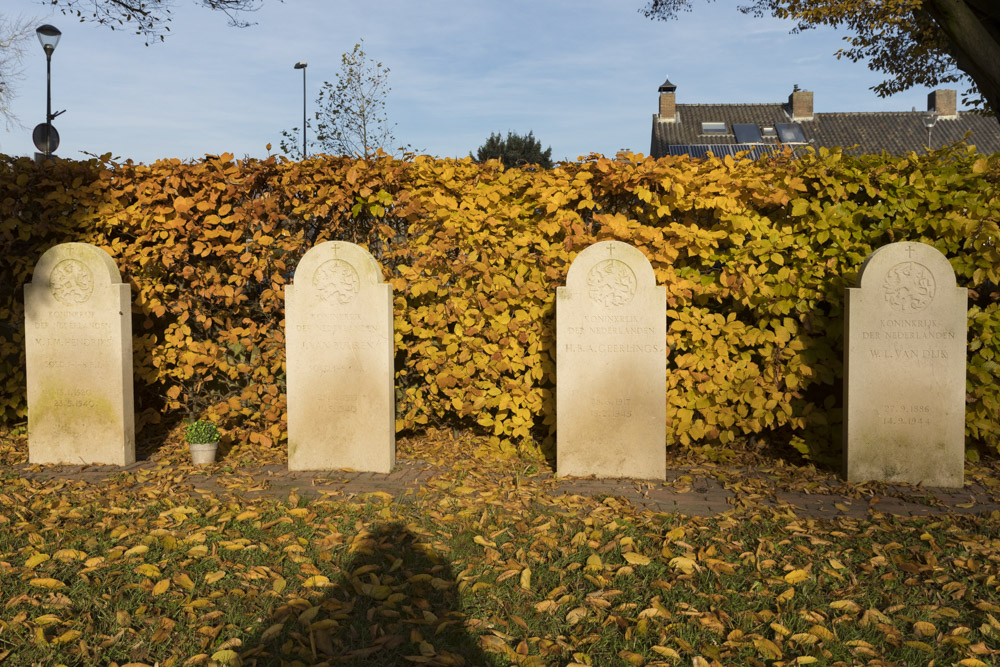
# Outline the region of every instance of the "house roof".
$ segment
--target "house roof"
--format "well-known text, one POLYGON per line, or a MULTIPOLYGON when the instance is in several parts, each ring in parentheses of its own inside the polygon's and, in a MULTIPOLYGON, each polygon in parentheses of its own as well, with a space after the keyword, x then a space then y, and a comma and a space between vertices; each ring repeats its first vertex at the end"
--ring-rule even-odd
MULTIPOLYGON (((814 147, 843 147, 848 153, 881 153, 899 154, 924 150, 927 145, 927 130, 923 123, 924 111, 906 112, 866 112, 814 113, 811 120, 796 121, 801 127, 808 144, 814 147)), ((746 123, 761 126, 792 122, 788 104, 676 104, 676 121, 670 122, 653 115, 651 157, 678 154, 678 146, 704 146, 738 144, 732 128, 733 124, 746 123), (725 122, 728 130, 723 134, 702 133, 702 122, 725 122)), ((1000 125, 995 118, 969 112, 958 112, 955 117, 940 116, 931 131, 931 145, 935 148, 963 140, 966 133, 970 133, 965 141, 982 153, 1000 152, 1000 125)), ((731 154, 734 149, 721 147, 719 154, 731 154)), ((764 137, 763 144, 778 144, 777 140, 764 137)))

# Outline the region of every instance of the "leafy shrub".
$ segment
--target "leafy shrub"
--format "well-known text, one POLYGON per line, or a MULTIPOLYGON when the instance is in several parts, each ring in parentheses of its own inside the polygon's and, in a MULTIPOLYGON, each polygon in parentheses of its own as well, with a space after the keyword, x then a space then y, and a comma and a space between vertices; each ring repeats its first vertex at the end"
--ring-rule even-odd
POLYGON ((110 252, 132 287, 137 426, 193 411, 261 447, 276 447, 285 437, 283 291, 303 253, 318 242, 340 239, 362 244, 376 256, 394 290, 398 432, 442 424, 479 429, 505 449, 551 447, 555 424, 554 295, 578 251, 599 240, 620 239, 645 252, 668 296, 668 441, 673 445, 734 444, 759 436, 817 458, 833 459, 840 450, 844 294, 868 253, 886 243, 907 240, 932 244, 950 259, 960 285, 970 287, 967 432, 969 446, 1000 449, 1000 384, 995 382, 1000 346, 997 283, 1000 156, 983 157, 957 146, 925 155, 848 157, 834 151, 762 162, 594 156, 550 170, 503 169, 498 163, 426 158, 361 160, 322 157, 300 162, 212 157, 192 164, 168 159, 147 166, 94 160, 40 166, 27 159, 0 158, 0 407, 0 420, 12 425, 25 416, 23 289, 39 256, 53 244, 72 240, 92 243, 110 252))

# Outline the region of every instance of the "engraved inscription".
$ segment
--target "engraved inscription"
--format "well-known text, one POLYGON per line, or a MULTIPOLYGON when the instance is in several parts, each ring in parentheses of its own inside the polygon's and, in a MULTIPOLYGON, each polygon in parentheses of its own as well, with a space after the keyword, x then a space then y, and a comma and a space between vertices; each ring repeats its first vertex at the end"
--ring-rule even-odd
POLYGON ((360 280, 357 272, 351 264, 343 260, 333 259, 325 262, 319 266, 313 277, 313 286, 324 301, 342 304, 346 304, 353 300, 360 290, 360 280))
POLYGON ((630 303, 636 294, 637 286, 636 278, 632 269, 623 261, 612 259, 607 259, 592 267, 587 276, 588 294, 591 300, 605 307, 620 306, 630 303))
POLYGON ((358 396, 348 396, 346 397, 334 397, 327 400, 325 404, 329 412, 337 414, 357 414, 358 410, 358 396))
POLYGON ((931 271, 926 267, 916 262, 909 261, 896 264, 887 272, 883 284, 884 297, 886 302, 893 310, 903 313, 912 313, 922 311, 931 303, 934 297, 936 285, 931 271))
POLYGON ((93 276, 89 268, 82 262, 72 259, 67 259, 56 264, 49 277, 50 289, 54 298, 61 303, 68 305, 78 305, 89 300, 93 292, 94 285, 93 276))
POLYGON ((73 389, 71 390, 58 390, 54 392, 53 401, 52 405, 56 408, 92 408, 96 406, 96 402, 92 391, 87 389, 73 389))
POLYGON ((633 417, 632 398, 600 398, 592 397, 590 402, 591 404, 591 413, 594 417, 602 419, 624 418, 633 417))
POLYGON ((932 406, 924 404, 886 404, 879 407, 877 411, 882 424, 898 426, 905 426, 912 425, 917 426, 932 425, 932 406))

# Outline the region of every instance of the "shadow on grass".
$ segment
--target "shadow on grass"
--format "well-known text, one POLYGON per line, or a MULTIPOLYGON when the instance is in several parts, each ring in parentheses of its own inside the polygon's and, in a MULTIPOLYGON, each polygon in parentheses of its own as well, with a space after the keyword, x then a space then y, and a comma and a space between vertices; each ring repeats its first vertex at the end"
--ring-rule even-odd
POLYGON ((243 666, 302 664, 308 665, 397 666, 429 665, 473 666, 494 664, 479 647, 475 638, 466 630, 455 576, 449 565, 400 523, 390 523, 355 537, 338 577, 319 595, 306 599, 293 600, 279 607, 258 637, 245 643, 240 653, 243 666))

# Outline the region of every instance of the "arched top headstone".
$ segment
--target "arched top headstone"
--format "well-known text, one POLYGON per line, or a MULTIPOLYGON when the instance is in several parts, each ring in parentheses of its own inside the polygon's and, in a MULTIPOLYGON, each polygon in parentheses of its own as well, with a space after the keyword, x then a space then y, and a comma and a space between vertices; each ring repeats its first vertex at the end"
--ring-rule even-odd
POLYGON ((130 286, 122 281, 120 272, 109 253, 91 244, 74 242, 56 245, 45 252, 35 265, 31 283, 24 285, 29 458, 30 463, 106 464, 127 465, 135 461, 130 286))
POLYGON ((327 241, 319 244, 306 252, 296 269, 292 280, 297 289, 304 289, 313 294, 317 305, 344 306, 355 300, 362 291, 366 291, 368 287, 381 284, 383 279, 381 268, 373 256, 365 249, 355 244, 342 241, 327 241))
POLYGON ((392 287, 383 281, 382 270, 370 253, 358 245, 341 241, 322 242, 305 253, 285 291, 286 360, 289 466, 290 470, 328 470, 349 468, 361 471, 389 473, 395 462, 394 352, 392 287))
POLYGON ((112 257, 105 251, 91 244, 79 242, 71 242, 57 245, 47 250, 36 263, 32 278, 32 285, 43 290, 44 294, 57 304, 64 306, 80 306, 89 302, 94 295, 95 287, 122 284, 121 274, 112 257))
POLYGON ((586 248, 573 259, 565 285, 556 289, 557 435, 557 471, 561 475, 663 479, 665 475, 666 383, 666 287, 657 285, 651 263, 641 251, 621 241, 603 241, 586 248))
POLYGON ((846 477, 851 481, 903 482, 931 486, 961 487, 963 483, 966 383, 967 290, 956 285, 955 273, 946 257, 931 245, 917 242, 896 242, 875 250, 860 268, 857 287, 846 289, 844 388, 844 449, 846 477))
POLYGON ((886 307, 889 311, 902 314, 913 314, 923 311, 944 290, 953 291, 956 286, 955 274, 947 258, 933 246, 918 242, 897 242, 878 248, 866 259, 859 272, 857 284, 862 289, 879 290, 883 295, 886 307))
POLYGON ((567 274, 566 287, 574 291, 587 295, 596 306, 613 308, 624 306, 631 302, 640 288, 655 286, 656 282, 654 271, 649 261, 641 251, 621 241, 610 240, 596 243, 581 251, 573 261, 567 274))

